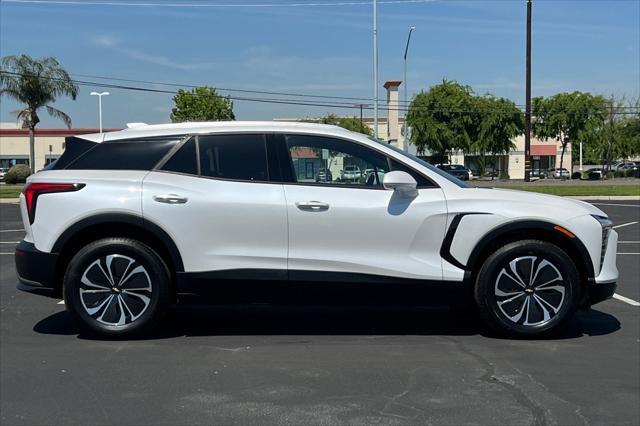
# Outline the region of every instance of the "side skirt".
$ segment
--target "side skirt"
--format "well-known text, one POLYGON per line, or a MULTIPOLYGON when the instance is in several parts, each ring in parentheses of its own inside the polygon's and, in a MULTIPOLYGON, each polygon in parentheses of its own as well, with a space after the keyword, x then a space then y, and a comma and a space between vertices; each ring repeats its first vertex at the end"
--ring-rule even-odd
POLYGON ((325 304, 338 305, 407 305, 433 307, 449 310, 467 309, 470 301, 470 291, 467 279, 463 282, 409 279, 366 274, 344 273, 316 271, 291 271, 244 269, 236 270, 178 273, 176 277, 178 294, 184 299, 186 294, 202 296, 198 299, 208 302, 223 303, 325 304))

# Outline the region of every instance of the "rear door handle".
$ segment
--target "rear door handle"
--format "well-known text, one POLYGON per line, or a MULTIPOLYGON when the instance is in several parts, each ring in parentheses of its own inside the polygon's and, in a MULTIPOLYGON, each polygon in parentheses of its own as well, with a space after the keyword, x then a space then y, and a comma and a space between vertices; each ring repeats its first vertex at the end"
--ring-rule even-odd
POLYGON ((309 201, 305 202, 297 202, 296 205, 300 210, 305 211, 317 212, 320 211, 325 211, 329 209, 329 204, 324 202, 316 201, 309 201))
POLYGON ((154 201, 162 203, 171 204, 183 204, 187 202, 188 198, 175 194, 166 194, 162 195, 159 195, 153 196, 154 201))

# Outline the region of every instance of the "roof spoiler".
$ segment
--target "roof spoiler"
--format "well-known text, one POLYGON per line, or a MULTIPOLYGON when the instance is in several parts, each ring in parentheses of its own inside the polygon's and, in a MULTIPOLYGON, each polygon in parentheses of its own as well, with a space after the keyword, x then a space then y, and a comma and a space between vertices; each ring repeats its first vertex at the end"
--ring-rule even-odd
POLYGON ((126 127, 130 129, 139 128, 141 127, 148 126, 148 124, 143 122, 134 122, 132 123, 126 123, 126 127))

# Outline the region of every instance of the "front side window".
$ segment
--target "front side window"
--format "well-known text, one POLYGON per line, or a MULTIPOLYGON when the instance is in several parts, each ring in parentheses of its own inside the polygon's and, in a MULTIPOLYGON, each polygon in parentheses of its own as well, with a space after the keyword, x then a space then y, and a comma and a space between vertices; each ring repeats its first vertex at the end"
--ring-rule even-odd
POLYGON ((285 139, 292 163, 295 180, 299 183, 341 185, 352 185, 375 188, 382 187, 382 181, 385 173, 389 171, 388 161, 385 156, 358 144, 340 139, 320 136, 304 135, 286 135, 285 139))
POLYGON ((253 181, 269 181, 265 140, 265 136, 261 134, 224 134, 220 135, 198 136, 198 147, 200 162, 200 172, 201 176, 226 179, 253 181))

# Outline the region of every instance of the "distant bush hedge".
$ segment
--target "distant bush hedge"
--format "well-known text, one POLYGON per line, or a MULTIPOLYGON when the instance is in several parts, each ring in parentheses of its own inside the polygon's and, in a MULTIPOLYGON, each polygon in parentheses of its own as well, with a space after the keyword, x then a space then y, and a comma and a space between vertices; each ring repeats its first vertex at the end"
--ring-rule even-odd
POLYGON ((623 170, 616 170, 614 173, 614 177, 619 178, 625 177, 625 171, 623 170))
POLYGON ((610 171, 606 173, 606 179, 610 179, 614 178, 614 172, 610 171))
POLYGON ((637 170, 626 170, 625 175, 627 177, 640 177, 640 169, 635 169, 637 170))
POLYGON ((575 172, 571 174, 571 179, 576 179, 578 180, 582 178, 582 172, 575 172))
POLYGON ((5 182, 8 184, 25 183, 27 178, 31 173, 30 167, 25 164, 19 164, 12 166, 9 170, 5 175, 5 182))

